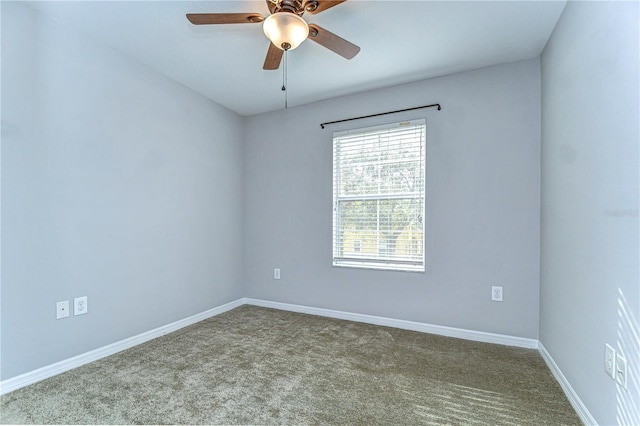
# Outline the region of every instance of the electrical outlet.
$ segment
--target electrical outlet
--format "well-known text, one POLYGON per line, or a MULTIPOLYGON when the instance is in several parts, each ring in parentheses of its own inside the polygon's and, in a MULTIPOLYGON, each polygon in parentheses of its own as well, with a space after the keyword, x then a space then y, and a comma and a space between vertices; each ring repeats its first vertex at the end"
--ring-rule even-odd
POLYGON ((74 301, 74 315, 80 315, 88 313, 87 296, 83 297, 75 298, 74 301))
POLYGON ((56 303, 56 319, 60 319, 64 318, 69 317, 69 301, 67 300, 65 301, 61 301, 56 303))
POLYGON ((279 280, 280 278, 280 270, 279 268, 275 268, 274 271, 274 278, 275 280, 279 280))
POLYGON ((616 376, 615 371, 615 351, 610 345, 605 343, 605 358, 604 369, 607 374, 611 376, 611 378, 615 380, 616 376))
POLYGON ((493 301, 497 301, 502 302, 503 300, 503 287, 501 286, 492 286, 491 300, 493 301))
POLYGON ((627 389, 627 368, 626 359, 618 353, 616 356, 615 368, 616 372, 616 379, 617 383, 625 389, 627 389))

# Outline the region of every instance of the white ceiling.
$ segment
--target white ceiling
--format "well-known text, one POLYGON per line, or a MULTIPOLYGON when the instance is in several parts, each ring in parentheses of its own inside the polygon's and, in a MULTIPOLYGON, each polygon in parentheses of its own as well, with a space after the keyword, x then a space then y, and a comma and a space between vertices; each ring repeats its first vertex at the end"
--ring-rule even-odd
MULTIPOLYGON (((290 107, 334 97, 538 56, 544 47, 565 5, 565 1, 382 1, 351 0, 316 15, 304 14, 306 19, 360 46, 362 51, 353 59, 347 60, 309 40, 288 54, 288 103, 290 107)), ((284 108, 284 95, 282 91, 282 70, 264 71, 262 67, 269 43, 263 33, 261 24, 192 26, 184 17, 187 13, 253 12, 268 15, 267 4, 263 1, 57 1, 32 3, 35 8, 63 23, 73 26, 241 115, 251 115, 284 108)))

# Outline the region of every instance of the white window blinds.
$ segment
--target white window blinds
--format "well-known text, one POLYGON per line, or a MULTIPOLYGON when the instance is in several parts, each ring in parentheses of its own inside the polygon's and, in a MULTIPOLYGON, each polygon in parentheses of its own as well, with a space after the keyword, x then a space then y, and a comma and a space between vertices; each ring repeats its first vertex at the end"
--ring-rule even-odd
POLYGON ((424 271, 424 222, 425 160, 425 119, 370 128, 334 133, 333 148, 333 264, 337 266, 418 271, 424 271))

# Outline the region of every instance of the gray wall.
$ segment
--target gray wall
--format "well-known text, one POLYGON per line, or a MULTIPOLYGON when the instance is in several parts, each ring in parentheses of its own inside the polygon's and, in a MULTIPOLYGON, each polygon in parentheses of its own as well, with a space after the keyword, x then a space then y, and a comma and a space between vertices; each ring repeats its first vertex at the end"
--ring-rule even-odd
POLYGON ((1 297, 1 379, 9 378, 149 330, 244 296, 532 338, 539 338, 599 423, 640 422, 630 411, 640 383, 638 235, 638 3, 568 3, 541 61, 534 59, 331 100, 243 119, 126 57, 15 3, 2 2, 1 297), (331 268, 331 137, 333 131, 419 117, 427 117, 427 270, 425 274, 331 268), (630 360, 629 391, 622 391, 603 371, 603 345, 607 341, 630 360), (427 110, 319 129, 319 122, 434 102, 442 103, 443 111, 427 110), (55 321, 55 301, 89 296, 89 314, 55 321), (505 286, 505 302, 490 302, 490 285, 505 286), (272 280, 274 266, 282 269, 282 280, 272 280))
POLYGON ((542 56, 542 191, 540 340, 556 362, 582 401, 600 424, 639 424, 640 348, 638 323, 640 308, 638 257, 639 130, 638 2, 569 2, 542 56), (624 392, 603 370, 605 341, 624 353, 630 364, 629 390, 624 392))
POLYGON ((2 379, 6 379, 215 307, 242 296, 239 278, 242 251, 242 121, 240 117, 118 53, 17 4, 2 1, 2 379), (55 320, 55 302, 88 295, 88 315, 55 320))
POLYGON ((245 209, 244 274, 248 297, 375 315, 529 338, 538 338, 539 250, 540 73, 538 58, 336 99, 246 119, 244 194, 245 209), (332 131, 401 120, 413 117, 427 117, 426 274, 333 268, 331 264, 332 220, 332 131), (442 103, 442 111, 430 110, 355 122, 320 129, 320 122, 434 103, 442 103), (504 303, 490 301, 490 285, 504 285, 504 303), (281 281, 272 280, 274 267, 281 268, 281 281))

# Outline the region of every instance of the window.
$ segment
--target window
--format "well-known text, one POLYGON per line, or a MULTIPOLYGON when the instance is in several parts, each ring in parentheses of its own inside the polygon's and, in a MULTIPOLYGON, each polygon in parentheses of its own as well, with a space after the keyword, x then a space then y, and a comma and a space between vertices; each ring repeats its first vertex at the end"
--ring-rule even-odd
POLYGON ((370 128, 334 133, 333 145, 333 266, 417 271, 424 271, 424 236, 425 138, 426 128, 425 119, 370 128))

